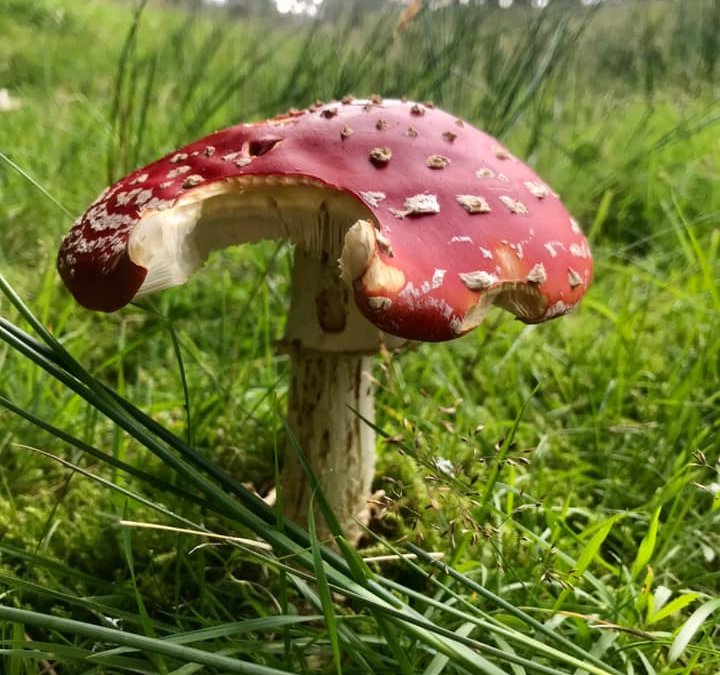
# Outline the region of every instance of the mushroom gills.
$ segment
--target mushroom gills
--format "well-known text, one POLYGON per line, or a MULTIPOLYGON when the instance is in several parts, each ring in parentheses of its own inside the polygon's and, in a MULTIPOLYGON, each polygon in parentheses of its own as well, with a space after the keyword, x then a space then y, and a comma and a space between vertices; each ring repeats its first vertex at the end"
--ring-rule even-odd
POLYGON ((511 313, 518 319, 526 323, 534 323, 542 320, 546 312, 548 303, 546 298, 539 290, 536 284, 524 282, 505 282, 499 289, 493 300, 494 304, 511 313))
POLYGON ((302 178, 249 177, 244 180, 224 181, 197 189, 167 210, 146 210, 131 235, 128 245, 130 260, 148 271, 137 297, 182 284, 203 265, 212 251, 235 245, 273 239, 286 239, 308 252, 333 261, 340 257, 346 231, 358 220, 370 217, 370 213, 362 203, 348 194, 302 178))
POLYGON ((480 325, 485 318, 491 306, 494 305, 511 313, 518 319, 526 323, 534 323, 542 320, 547 310, 547 301, 539 291, 536 285, 523 282, 502 282, 495 285, 483 292, 479 300, 467 310, 457 331, 458 335, 463 335, 480 325))

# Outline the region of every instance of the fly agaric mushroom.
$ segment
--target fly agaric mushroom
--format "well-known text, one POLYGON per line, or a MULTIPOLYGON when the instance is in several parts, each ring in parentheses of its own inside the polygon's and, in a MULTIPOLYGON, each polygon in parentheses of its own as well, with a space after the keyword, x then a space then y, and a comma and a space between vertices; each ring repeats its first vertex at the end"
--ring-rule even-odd
MULTIPOLYGON (((216 248, 282 237, 296 246, 285 342, 292 361, 288 421, 342 527, 356 535, 369 497, 375 462, 375 433, 369 424, 375 418, 370 356, 391 338, 432 341, 455 339, 478 325, 492 303, 508 310, 524 322, 535 323, 564 314, 578 304, 590 281, 592 266, 587 240, 553 191, 493 138, 431 105, 371 98, 361 101, 348 99, 288 113, 263 122, 239 125, 214 133, 134 172, 104 191, 65 237, 58 256, 59 273, 79 303, 93 310, 114 311, 141 295, 184 283, 216 248)), ((292 520, 304 521, 312 492, 292 451, 285 457, 281 484, 286 513, 292 520)))

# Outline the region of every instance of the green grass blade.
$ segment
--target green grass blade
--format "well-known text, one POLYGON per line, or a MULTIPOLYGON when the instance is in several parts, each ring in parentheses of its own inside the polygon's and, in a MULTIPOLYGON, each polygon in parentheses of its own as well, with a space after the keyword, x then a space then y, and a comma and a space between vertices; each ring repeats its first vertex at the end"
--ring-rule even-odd
MULTIPOLYGON (((611 531, 613 527, 623 516, 619 514, 607 519, 598 525, 596 531, 584 547, 577 559, 575 566, 573 567, 572 574, 578 578, 583 576, 592 562, 599 554, 601 548, 611 531)), ((559 595, 553 607, 556 610, 562 607, 565 600, 570 592, 570 588, 565 588, 559 595)))
MULTIPOLYGON (((426 669, 423 671, 422 675, 441 675, 450 662, 450 660, 445 654, 437 654, 428 665, 426 669)), ((455 632, 459 636, 465 637, 469 636, 475 627, 475 624, 468 622, 461 625, 455 632)))
POLYGON ((321 547, 317 535, 314 512, 314 500, 311 500, 308 516, 308 529, 310 538, 315 577, 317 581, 318 590, 326 626, 331 644, 336 674, 342 675, 342 655, 338 636, 337 625, 333 603, 325 571, 325 564, 322 558, 321 547))
POLYGON ((692 592, 690 593, 684 593, 674 599, 653 613, 649 613, 645 622, 649 625, 659 622, 675 613, 680 611, 688 605, 701 597, 699 593, 692 592))
POLYGON ((631 569, 631 577, 633 580, 637 578, 645 568, 652 558, 655 548, 661 511, 661 507, 658 507, 653 514, 647 531, 640 545, 631 569))
POLYGON ((668 663, 672 665, 680 658, 687 648, 694 635, 698 632, 709 617, 715 612, 720 609, 720 598, 716 598, 706 602, 695 610, 692 614, 682 626, 675 637, 670 647, 668 654, 668 663))
POLYGON ((57 199, 34 178, 26 171, 4 153, 0 151, 0 160, 20 175, 61 211, 63 212, 65 216, 72 220, 74 217, 72 213, 57 199))
POLYGON ((107 628, 88 623, 0 605, 0 619, 21 624, 35 626, 46 630, 77 635, 104 642, 132 647, 185 662, 192 662, 219 669, 223 672, 245 675, 293 675, 277 669, 250 663, 218 654, 182 645, 176 645, 159 639, 119 630, 107 628))

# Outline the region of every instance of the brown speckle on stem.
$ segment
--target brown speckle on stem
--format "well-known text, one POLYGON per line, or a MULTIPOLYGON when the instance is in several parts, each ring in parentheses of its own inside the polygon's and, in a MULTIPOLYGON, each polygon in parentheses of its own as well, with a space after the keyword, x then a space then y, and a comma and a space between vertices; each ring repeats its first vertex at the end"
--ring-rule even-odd
POLYGON ((388 123, 386 119, 385 118, 381 118, 376 122, 376 126, 375 124, 377 130, 383 130, 387 128, 388 127, 388 123))
POLYGON ((446 131, 442 133, 442 135, 443 139, 451 143, 455 141, 457 137, 457 133, 450 131, 446 131))
POLYGON ((425 108, 419 104, 415 103, 411 108, 411 114, 418 116, 421 116, 425 114, 425 108))
POLYGON ((418 131, 413 127, 408 127, 405 133, 405 135, 409 137, 414 138, 418 136, 418 131))
POLYGON ((346 139, 348 138, 352 135, 353 131, 351 127, 347 126, 346 126, 341 130, 340 135, 342 139, 346 139))

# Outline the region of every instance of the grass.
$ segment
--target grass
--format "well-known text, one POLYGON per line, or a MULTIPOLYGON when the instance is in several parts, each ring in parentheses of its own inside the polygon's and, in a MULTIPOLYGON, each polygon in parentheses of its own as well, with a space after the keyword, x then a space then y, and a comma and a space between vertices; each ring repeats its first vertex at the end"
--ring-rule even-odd
POLYGON ((223 22, 222 14, 108 2, 8 1, 0 7, 0 83, 23 102, 19 110, 0 113, 0 403, 0 668, 12 675, 54 670, 58 673, 326 672, 347 673, 716 673, 720 668, 718 623, 720 588, 720 254, 720 165, 716 1, 630 3, 530 12, 456 6, 422 14, 396 36, 394 9, 298 26, 259 15, 223 22), (223 252, 186 286, 109 316, 89 315, 70 302, 53 269, 58 238, 109 180, 207 131, 351 91, 431 99, 497 134, 555 187, 590 235, 596 261, 595 281, 581 309, 557 322, 528 328, 497 312, 477 332, 451 344, 415 346, 377 359, 379 463, 375 486, 388 496, 363 550, 328 551, 311 533, 283 525, 240 484, 271 485, 278 448, 283 446, 288 363, 272 347, 282 334, 290 251, 270 243, 223 252), (174 526, 177 532, 129 525, 136 522, 174 526), (407 555, 382 562, 365 562, 362 557, 407 555), (249 545, 244 539, 266 541, 272 550, 249 545))

